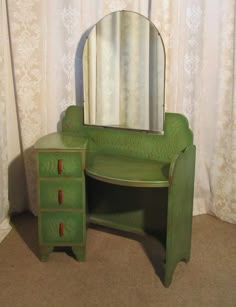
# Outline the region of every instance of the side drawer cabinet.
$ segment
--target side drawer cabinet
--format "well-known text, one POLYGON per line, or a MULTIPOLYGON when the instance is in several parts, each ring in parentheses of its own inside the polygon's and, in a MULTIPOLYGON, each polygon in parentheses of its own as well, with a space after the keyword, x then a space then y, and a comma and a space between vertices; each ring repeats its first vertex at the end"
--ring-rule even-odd
POLYGON ((39 214, 39 241, 42 261, 46 261, 50 253, 56 246, 70 246, 76 258, 81 261, 85 260, 86 213, 85 210, 85 183, 83 167, 85 160, 85 154, 84 150, 50 150, 45 149, 37 151, 38 179, 38 192, 39 214))

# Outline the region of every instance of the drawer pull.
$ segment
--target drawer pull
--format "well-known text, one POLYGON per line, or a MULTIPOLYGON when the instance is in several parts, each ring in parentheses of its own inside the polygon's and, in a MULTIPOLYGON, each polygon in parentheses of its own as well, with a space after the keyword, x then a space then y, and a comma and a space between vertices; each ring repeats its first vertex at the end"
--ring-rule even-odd
POLYGON ((61 174, 62 172, 62 161, 64 160, 60 159, 58 161, 58 174, 61 174))
POLYGON ((58 190, 58 200, 59 204, 62 204, 63 202, 63 190, 58 190))
POLYGON ((62 237, 64 234, 64 223, 60 223, 59 226, 59 235, 62 237))

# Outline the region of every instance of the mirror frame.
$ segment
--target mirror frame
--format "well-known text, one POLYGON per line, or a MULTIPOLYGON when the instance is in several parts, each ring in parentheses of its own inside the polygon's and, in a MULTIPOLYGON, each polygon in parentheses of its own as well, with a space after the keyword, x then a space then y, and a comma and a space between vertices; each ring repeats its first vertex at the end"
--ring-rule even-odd
POLYGON ((147 17, 138 12, 127 10, 118 10, 105 15, 94 24, 93 26, 89 27, 89 30, 86 36, 83 48, 82 56, 83 88, 83 122, 84 126, 89 126, 99 128, 121 129, 124 130, 137 131, 147 133, 162 135, 164 135, 165 115, 165 107, 166 79, 166 52, 164 42, 162 36, 160 32, 153 22, 147 17), (84 64, 85 60, 84 59, 85 55, 84 51, 88 42, 88 39, 91 32, 97 25, 99 23, 108 16, 119 12, 127 12, 131 13, 136 14, 147 20, 154 28, 156 30, 162 44, 164 61, 164 72, 163 76, 164 80, 163 89, 163 104, 162 102, 163 110, 163 127, 162 131, 154 130, 143 129, 139 129, 123 127, 117 127, 106 125, 101 125, 91 124, 85 123, 84 118, 86 117, 84 116, 85 110, 85 90, 86 92, 85 85, 85 73, 84 64))

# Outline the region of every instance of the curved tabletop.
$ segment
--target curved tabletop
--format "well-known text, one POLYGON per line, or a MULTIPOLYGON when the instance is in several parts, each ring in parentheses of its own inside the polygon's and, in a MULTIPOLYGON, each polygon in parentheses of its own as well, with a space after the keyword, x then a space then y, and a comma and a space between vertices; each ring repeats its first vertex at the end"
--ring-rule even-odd
POLYGON ((169 164, 157 161, 151 160, 128 158, 130 157, 123 156, 94 153, 95 154, 88 154, 86 161, 86 172, 89 176, 102 181, 115 184, 127 186, 152 187, 168 187, 169 185, 168 179, 169 169, 169 164))

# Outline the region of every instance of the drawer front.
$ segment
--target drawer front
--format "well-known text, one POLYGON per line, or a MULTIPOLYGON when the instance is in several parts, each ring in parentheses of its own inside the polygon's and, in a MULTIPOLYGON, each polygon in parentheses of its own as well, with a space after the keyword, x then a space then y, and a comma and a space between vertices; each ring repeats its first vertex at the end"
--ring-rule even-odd
POLYGON ((40 208, 51 209, 83 209, 83 197, 82 182, 80 179, 76 180, 70 179, 67 180, 63 179, 41 179, 40 182, 39 196, 40 204, 40 208))
POLYGON ((83 213, 76 212, 72 213, 65 213, 59 212, 53 213, 41 213, 40 230, 41 234, 40 235, 41 243, 48 244, 64 244, 62 243, 71 244, 82 244, 84 241, 84 218, 83 213))
POLYGON ((80 152, 38 152, 38 161, 39 175, 43 177, 63 177, 67 176, 72 177, 81 177, 82 175, 82 153, 80 152))

